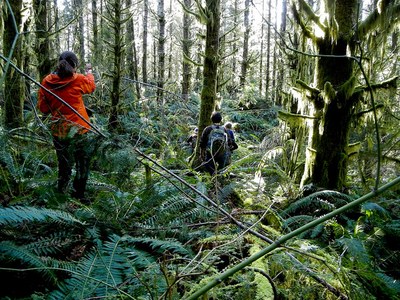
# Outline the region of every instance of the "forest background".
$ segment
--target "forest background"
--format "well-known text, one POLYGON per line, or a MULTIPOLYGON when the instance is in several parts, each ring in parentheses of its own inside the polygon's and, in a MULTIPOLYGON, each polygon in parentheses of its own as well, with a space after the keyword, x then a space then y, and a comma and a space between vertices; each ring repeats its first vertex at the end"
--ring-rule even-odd
POLYGON ((220 299, 400 299, 399 245, 396 241, 400 235, 399 168, 399 90, 397 86, 399 70, 398 44, 400 7, 399 0, 366 1, 356 0, 317 1, 256 0, 157 1, 107 0, 1 0, 0 55, 1 116, 0 145, 0 273, 3 281, 0 297, 8 299, 83 299, 96 297, 129 299, 195 299, 199 297, 220 299), (88 187, 89 206, 55 192, 57 164, 48 127, 49 121, 36 110, 37 91, 42 78, 54 70, 60 52, 70 49, 78 54, 82 73, 86 62, 93 65, 98 89, 84 100, 91 111, 93 145, 96 149, 88 187), (198 146, 192 155, 184 142, 196 126, 201 130, 210 124, 210 116, 213 110, 221 110, 225 121, 234 122, 239 149, 234 152, 231 165, 213 178, 202 172, 198 146))

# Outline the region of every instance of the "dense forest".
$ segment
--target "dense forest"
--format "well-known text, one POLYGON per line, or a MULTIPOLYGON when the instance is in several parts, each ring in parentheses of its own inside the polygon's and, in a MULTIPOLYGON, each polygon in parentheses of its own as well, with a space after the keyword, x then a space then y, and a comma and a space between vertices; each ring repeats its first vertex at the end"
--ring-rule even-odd
POLYGON ((83 0, 0 0, 0 257, 0 299, 400 299, 400 131, 399 46, 400 0, 83 0), (85 202, 57 190, 57 158, 52 139, 50 118, 38 109, 38 94, 43 79, 55 70, 61 52, 71 50, 79 57, 78 73, 84 73, 86 64, 91 63, 96 85, 95 93, 83 96, 90 115, 90 143, 85 151, 92 154, 85 202), (210 117, 214 111, 220 111, 224 122, 232 122, 238 149, 233 151, 230 164, 214 174, 205 173, 199 138, 192 149, 186 141, 196 127, 200 133, 211 124, 210 117))

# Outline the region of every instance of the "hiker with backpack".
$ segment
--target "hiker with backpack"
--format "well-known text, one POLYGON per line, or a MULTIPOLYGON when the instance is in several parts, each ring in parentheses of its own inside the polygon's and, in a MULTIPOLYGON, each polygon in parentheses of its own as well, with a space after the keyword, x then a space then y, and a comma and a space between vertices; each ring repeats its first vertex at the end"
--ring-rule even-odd
POLYGON ((227 166, 229 161, 228 157, 229 153, 229 149, 232 145, 232 141, 223 125, 221 125, 222 115, 218 112, 214 112, 211 117, 212 125, 206 127, 203 131, 200 140, 200 149, 201 157, 204 163, 206 170, 212 175, 216 174, 216 170, 221 170, 227 166))

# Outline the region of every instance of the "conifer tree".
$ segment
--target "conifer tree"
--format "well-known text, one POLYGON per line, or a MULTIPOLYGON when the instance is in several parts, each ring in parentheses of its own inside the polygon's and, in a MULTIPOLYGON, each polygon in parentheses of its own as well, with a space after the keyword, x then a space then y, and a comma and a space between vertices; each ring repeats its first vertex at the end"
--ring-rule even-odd
POLYGON ((374 28, 381 27, 388 34, 394 23, 399 21, 400 5, 395 1, 381 1, 378 6, 364 21, 360 21, 360 12, 357 0, 345 0, 329 1, 322 3, 320 9, 324 14, 317 15, 305 1, 301 0, 293 8, 294 15, 304 35, 314 42, 318 55, 316 59, 314 83, 308 83, 298 79, 298 84, 311 100, 312 107, 307 118, 311 123, 306 158, 306 164, 302 180, 302 184, 312 183, 325 188, 342 190, 346 185, 346 179, 349 153, 348 148, 351 122, 364 93, 370 90, 366 82, 367 78, 362 78, 363 86, 357 86, 361 67, 358 63, 361 58, 361 65, 366 63, 361 56, 365 41, 368 35, 374 28), (314 27, 306 26, 305 19, 310 20, 314 27), (311 28, 317 28, 314 32, 311 28))
MULTIPOLYGON (((23 27, 22 20, 22 16, 23 0, 16 0, 14 1, 9 1, 4 5, 3 10, 4 27, 5 29, 3 37, 3 49, 7 56, 20 68, 22 68, 24 52, 22 50, 22 39, 20 35, 23 27)), ((23 114, 24 90, 22 77, 9 66, 6 69, 4 84, 4 123, 6 128, 11 129, 20 127, 23 123, 23 114)))

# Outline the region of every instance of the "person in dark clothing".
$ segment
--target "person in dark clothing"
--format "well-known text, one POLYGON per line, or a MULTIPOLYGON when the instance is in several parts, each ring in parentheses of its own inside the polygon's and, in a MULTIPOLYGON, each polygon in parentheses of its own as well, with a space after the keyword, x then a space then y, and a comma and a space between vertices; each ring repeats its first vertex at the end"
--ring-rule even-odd
POLYGON ((221 125, 222 115, 218 112, 214 112, 211 117, 212 125, 206 127, 203 131, 200 140, 200 149, 201 157, 204 163, 206 170, 212 175, 216 174, 216 170, 221 170, 226 167, 228 161, 227 157, 228 153, 228 149, 232 146, 232 141, 223 125, 221 125), (213 149, 214 145, 214 140, 217 144, 217 142, 221 142, 217 149, 213 149))
POLYGON ((58 161, 58 191, 65 194, 72 172, 73 165, 75 161, 76 174, 73 183, 73 197, 83 200, 89 173, 89 165, 91 154, 88 150, 92 148, 87 138, 90 127, 89 123, 89 117, 84 103, 82 95, 92 93, 96 87, 90 64, 86 66, 86 75, 76 73, 78 65, 78 60, 74 52, 66 51, 60 55, 58 65, 56 71, 43 79, 42 84, 46 89, 40 87, 39 92, 38 109, 45 114, 51 114, 52 118, 52 124, 51 128, 53 139, 58 161), (47 88, 75 109, 76 113, 53 95, 46 91, 47 88))
POLYGON ((238 146, 235 140, 234 132, 232 128, 232 124, 231 122, 227 122, 224 126, 231 140, 231 145, 227 151, 227 160, 226 165, 228 165, 231 163, 231 159, 232 153, 234 150, 238 149, 238 146))

